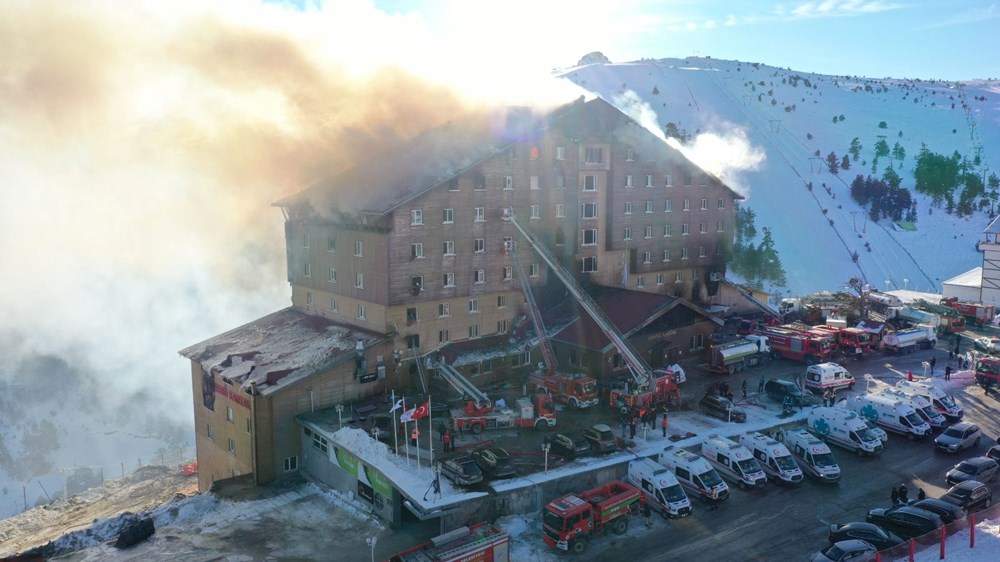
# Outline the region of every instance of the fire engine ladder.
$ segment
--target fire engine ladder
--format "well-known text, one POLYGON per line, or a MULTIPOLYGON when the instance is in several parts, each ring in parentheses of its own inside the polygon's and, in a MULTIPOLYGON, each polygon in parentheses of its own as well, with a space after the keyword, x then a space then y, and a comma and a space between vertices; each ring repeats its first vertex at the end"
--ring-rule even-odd
POLYGON ((777 317, 778 313, 769 305, 753 296, 752 294, 733 282, 723 279, 723 283, 726 283, 738 291, 743 297, 756 306, 763 312, 770 317, 777 317))
POLYGON ((639 354, 631 347, 620 333, 617 328, 606 316, 596 303, 549 251, 515 220, 513 214, 505 210, 503 219, 510 222, 527 241, 534 251, 541 257, 567 289, 598 325, 606 337, 610 339, 624 359, 639 390, 648 389, 652 383, 652 371, 639 354))
POLYGON ((465 378, 458 370, 444 362, 443 359, 438 358, 430 360, 429 364, 431 367, 437 369, 439 374, 454 388, 465 396, 471 399, 476 403, 477 408, 487 408, 492 406, 492 402, 487 395, 465 378))
POLYGON ((420 382, 424 395, 427 395, 427 387, 424 374, 422 361, 420 359, 417 347, 411 349, 416 364, 420 382))
POLYGON ((534 328, 539 339, 538 343, 546 368, 546 375, 552 375, 556 371, 557 361, 546 332, 540 310, 533 295, 528 278, 516 250, 516 244, 513 240, 505 243, 505 249, 511 258, 513 267, 517 274, 527 300, 534 328))

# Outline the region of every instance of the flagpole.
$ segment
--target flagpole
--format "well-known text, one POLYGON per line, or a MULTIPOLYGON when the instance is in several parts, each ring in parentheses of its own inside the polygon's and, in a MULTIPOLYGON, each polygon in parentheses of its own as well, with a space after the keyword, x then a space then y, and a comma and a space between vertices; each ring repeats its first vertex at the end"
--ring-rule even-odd
POLYGON ((431 400, 431 395, 428 394, 427 400, 428 408, 428 418, 429 422, 428 435, 429 447, 430 455, 429 466, 433 469, 433 428, 432 409, 430 408, 431 400))
MULTIPOLYGON (((407 427, 404 421, 404 438, 405 450, 407 462, 407 466, 410 467, 409 446, 409 438, 407 434, 407 427)), ((403 399, 403 411, 405 414, 406 410, 405 401, 405 396, 403 399)))
POLYGON ((394 389, 392 389, 391 396, 391 403, 393 404, 392 417, 392 422, 394 433, 394 441, 395 453, 398 457, 398 430, 396 421, 395 408, 396 401, 395 400, 394 389))

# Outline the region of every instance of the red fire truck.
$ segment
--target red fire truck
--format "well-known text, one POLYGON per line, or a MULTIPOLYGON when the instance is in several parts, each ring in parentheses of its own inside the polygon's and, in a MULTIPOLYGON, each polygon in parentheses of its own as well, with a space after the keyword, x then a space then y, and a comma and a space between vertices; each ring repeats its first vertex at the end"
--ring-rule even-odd
POLYGON ((638 512, 645 501, 645 497, 641 491, 626 483, 616 480, 579 494, 568 494, 549 503, 543 510, 543 540, 547 546, 579 554, 585 551, 589 540, 594 537, 603 535, 606 530, 618 535, 624 534, 628 528, 628 515, 638 512))
POLYGON ((834 351, 834 338, 828 335, 817 335, 809 332, 799 331, 785 326, 777 327, 766 326, 759 333, 768 337, 772 351, 772 355, 812 364, 830 361, 834 351))
POLYGON ((508 562, 510 553, 508 533, 488 522, 483 522, 470 526, 464 526, 434 538, 427 542, 395 555, 390 558, 387 562, 508 562))
POLYGON ((584 408, 598 404, 597 383, 595 379, 580 373, 567 374, 554 372, 537 372, 528 376, 528 390, 533 393, 540 392, 548 394, 557 402, 570 405, 575 408, 584 408))
POLYGON ((995 314, 995 307, 992 305, 988 305, 980 303, 959 302, 956 297, 945 297, 939 302, 942 305, 948 306, 960 312, 970 320, 979 326, 991 322, 995 314))
POLYGON ((812 326, 812 330, 821 333, 827 333, 834 336, 838 347, 846 356, 855 356, 859 358, 865 353, 871 352, 872 344, 870 334, 864 330, 858 328, 848 327, 841 327, 825 325, 812 326))
POLYGON ((976 357, 975 366, 975 382, 987 390, 1000 385, 1000 358, 991 356, 983 356, 976 357))

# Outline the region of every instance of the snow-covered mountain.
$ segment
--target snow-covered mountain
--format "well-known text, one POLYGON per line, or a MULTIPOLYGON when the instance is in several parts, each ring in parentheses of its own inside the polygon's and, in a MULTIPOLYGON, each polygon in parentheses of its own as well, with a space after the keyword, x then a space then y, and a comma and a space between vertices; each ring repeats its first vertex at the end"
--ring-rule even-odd
POLYGON ((953 82, 828 76, 751 63, 703 58, 589 64, 561 71, 563 77, 615 104, 648 126, 661 132, 669 122, 691 137, 687 145, 696 161, 747 197, 745 204, 756 213, 756 228, 770 227, 789 281, 783 291, 792 294, 839 289, 848 278, 861 276, 878 289, 905 287, 938 293, 942 281, 982 263, 976 244, 990 220, 988 208, 959 219, 914 190, 915 159, 924 144, 931 152, 950 156, 956 151, 970 162, 979 161, 973 171, 984 179, 1000 167, 1000 81, 953 82), (872 223, 866 210, 850 198, 850 182, 858 175, 881 177, 890 161, 917 203, 916 231, 899 230, 888 218, 872 223), (825 162, 830 151, 839 158, 848 153, 854 137, 861 143, 860 158, 833 175, 825 162), (876 144, 881 139, 905 149, 904 159, 879 158, 876 173, 871 173, 876 144))

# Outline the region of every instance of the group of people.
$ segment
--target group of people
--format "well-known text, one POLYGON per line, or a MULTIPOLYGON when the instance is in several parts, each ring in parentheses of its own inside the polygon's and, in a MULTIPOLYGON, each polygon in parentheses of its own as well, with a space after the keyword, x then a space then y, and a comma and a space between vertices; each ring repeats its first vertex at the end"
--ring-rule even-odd
POLYGON ((825 391, 823 395, 823 405, 826 406, 833 407, 836 402, 836 389, 830 388, 825 391))
POLYGON ((439 436, 442 444, 443 453, 453 452, 457 449, 455 449, 456 434, 449 428, 445 422, 441 422, 438 427, 439 436))
MULTIPOLYGON (((890 497, 893 507, 897 507, 901 505, 906 505, 908 502, 908 491, 905 483, 901 483, 898 487, 893 487, 891 491, 890 497)), ((922 488, 918 488, 917 493, 916 502, 925 499, 926 495, 922 488)))
MULTIPOLYGON (((643 407, 633 406, 630 408, 623 406, 619 418, 622 429, 622 436, 625 437, 627 427, 629 439, 634 439, 639 425, 644 424, 647 430, 652 430, 657 416, 657 410, 651 407, 643 407)), ((665 438, 668 425, 667 417, 668 411, 665 405, 660 408, 662 414, 661 427, 665 438)))

